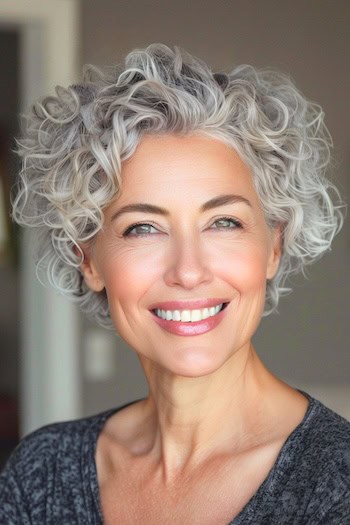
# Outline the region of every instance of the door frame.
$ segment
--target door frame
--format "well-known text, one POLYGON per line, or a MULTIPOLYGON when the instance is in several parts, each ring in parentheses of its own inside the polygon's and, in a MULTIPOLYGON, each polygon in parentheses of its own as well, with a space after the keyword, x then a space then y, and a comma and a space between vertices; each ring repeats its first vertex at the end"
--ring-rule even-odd
MULTIPOLYGON (((52 290, 39 284, 36 275, 32 252, 33 240, 31 231, 25 231, 21 238, 20 277, 20 344, 19 367, 19 424, 21 437, 39 427, 49 423, 81 417, 81 381, 79 361, 80 331, 79 314, 75 307, 52 290)), ((24 113, 31 103, 45 94, 52 92, 57 84, 66 85, 76 82, 79 69, 80 47, 80 0, 0 0, 0 27, 17 29, 20 40, 20 111, 24 113)))

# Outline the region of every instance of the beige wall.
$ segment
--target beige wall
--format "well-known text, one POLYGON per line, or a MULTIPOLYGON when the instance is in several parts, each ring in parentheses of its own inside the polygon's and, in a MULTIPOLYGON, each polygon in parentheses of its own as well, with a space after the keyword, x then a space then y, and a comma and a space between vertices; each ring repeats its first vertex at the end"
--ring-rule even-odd
MULTIPOLYGON (((348 57, 350 50, 350 2, 346 0, 233 0, 229 1, 177 0, 147 1, 127 0, 83 0, 82 5, 83 63, 110 64, 120 61, 127 51, 156 42, 179 45, 210 63, 215 70, 225 70, 241 63, 248 63, 258 66, 273 66, 289 72, 304 93, 322 105, 326 113, 326 121, 335 141, 335 177, 347 201, 350 193, 349 161, 350 77, 348 57)), ((349 227, 348 222, 334 245, 333 251, 311 269, 308 281, 298 280, 293 294, 281 301, 280 314, 264 320, 255 339, 257 350, 273 371, 293 384, 305 388, 321 397, 325 391, 341 391, 342 403, 349 392, 350 354, 348 340, 350 283, 348 270, 350 266, 349 227)), ((89 412, 138 397, 146 390, 141 373, 132 354, 127 354, 126 348, 118 343, 116 375, 107 382, 94 385, 85 381, 85 411, 89 412)), ((340 402, 330 401, 337 408, 340 402)))

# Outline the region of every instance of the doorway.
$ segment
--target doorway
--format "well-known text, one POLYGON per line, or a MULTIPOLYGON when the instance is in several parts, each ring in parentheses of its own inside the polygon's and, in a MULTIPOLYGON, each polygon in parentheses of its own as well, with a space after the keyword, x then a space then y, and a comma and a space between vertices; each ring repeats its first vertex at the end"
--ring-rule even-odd
POLYGON ((18 244, 17 228, 11 223, 9 215, 10 201, 10 190, 14 183, 19 167, 19 163, 13 151, 15 147, 15 137, 18 133, 19 93, 19 32, 14 28, 0 28, 0 69, 1 73, 0 90, 0 469, 19 440, 19 289, 18 244))
POLYGON ((11 225, 9 214, 9 189, 19 168, 19 161, 11 151, 15 145, 14 138, 18 132, 18 113, 25 112, 32 102, 53 90, 57 84, 65 85, 76 81, 76 74, 79 69, 79 0, 15 0, 2 0, 0 4, 0 63, 1 67, 0 90, 0 127, 3 114, 8 113, 9 123, 3 125, 4 132, 0 129, 0 170, 2 174, 0 188, 0 447, 0 465, 20 438, 39 427, 55 421, 77 418, 81 415, 79 358, 79 318, 73 307, 37 282, 31 249, 32 239, 30 232, 20 232, 11 225), (1 108, 1 100, 7 107, 1 108), (64 26, 64 39, 61 33, 64 26))

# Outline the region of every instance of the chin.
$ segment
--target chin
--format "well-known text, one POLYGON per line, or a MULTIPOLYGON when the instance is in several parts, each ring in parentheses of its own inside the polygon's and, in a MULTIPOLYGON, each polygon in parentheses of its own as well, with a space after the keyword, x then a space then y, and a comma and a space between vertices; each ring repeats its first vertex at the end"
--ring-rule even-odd
POLYGON ((170 363, 162 362, 162 367, 166 369, 168 372, 178 376, 192 378, 208 376, 216 372, 224 365, 225 361, 223 358, 219 363, 217 354, 214 360, 212 351, 210 356, 197 353, 199 352, 192 353, 187 350, 186 355, 174 360, 170 363))

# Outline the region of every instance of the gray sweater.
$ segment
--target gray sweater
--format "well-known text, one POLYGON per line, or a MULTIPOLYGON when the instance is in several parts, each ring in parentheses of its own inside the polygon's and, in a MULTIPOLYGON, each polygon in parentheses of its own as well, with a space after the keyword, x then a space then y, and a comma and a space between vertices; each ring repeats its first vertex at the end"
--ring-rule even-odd
MULTIPOLYGON (((103 523, 94 457, 97 437, 107 419, 120 408, 82 419, 47 425, 24 437, 8 461, 0 476, 0 525, 99 525, 103 523)), ((309 399, 309 406, 303 420, 286 441, 273 468, 259 489, 231 524, 236 525, 250 524, 255 525, 350 525, 350 423, 304 392, 309 399)))

